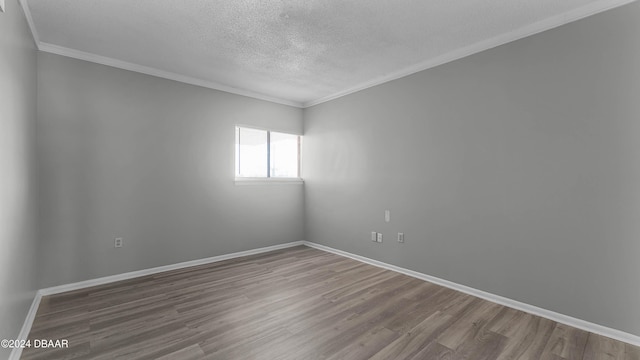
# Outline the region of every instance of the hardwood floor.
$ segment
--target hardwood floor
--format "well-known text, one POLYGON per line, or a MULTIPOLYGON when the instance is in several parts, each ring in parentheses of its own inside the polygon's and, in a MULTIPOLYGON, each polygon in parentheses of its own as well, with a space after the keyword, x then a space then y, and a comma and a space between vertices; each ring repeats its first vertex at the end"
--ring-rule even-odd
POLYGON ((177 270, 43 298, 30 334, 29 339, 67 339, 70 347, 59 349, 24 349, 22 359, 368 359, 640 359, 640 348, 580 330, 400 274, 326 252, 301 246, 269 253, 177 270))

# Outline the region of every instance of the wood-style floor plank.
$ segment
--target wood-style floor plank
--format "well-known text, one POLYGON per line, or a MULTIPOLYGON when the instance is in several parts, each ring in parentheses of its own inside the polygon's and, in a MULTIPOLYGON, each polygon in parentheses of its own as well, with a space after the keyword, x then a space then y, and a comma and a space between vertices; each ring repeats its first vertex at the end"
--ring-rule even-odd
POLYGON ((408 359, 549 359, 556 360, 579 359, 589 360, 610 359, 640 360, 640 348, 558 323, 407 276, 318 250, 301 246, 293 248, 171 271, 45 297, 41 301, 29 339, 68 339, 69 348, 26 348, 21 359, 186 359, 408 359))
POLYGON ((588 337, 586 344, 584 360, 623 360, 626 356, 626 347, 624 343, 595 334, 590 333, 588 337))

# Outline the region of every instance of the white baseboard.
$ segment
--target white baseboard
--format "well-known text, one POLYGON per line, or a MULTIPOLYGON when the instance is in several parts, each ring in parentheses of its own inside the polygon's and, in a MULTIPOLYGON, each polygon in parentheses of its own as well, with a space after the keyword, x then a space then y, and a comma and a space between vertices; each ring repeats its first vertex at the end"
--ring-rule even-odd
POLYGON ((499 304, 577 328, 583 330, 627 343, 640 347, 640 337, 629 333, 590 322, 555 312, 518 301, 463 285, 393 265, 315 243, 306 241, 302 241, 304 245, 321 250, 343 256, 375 266, 397 272, 439 285, 499 304))
MULTIPOLYGON (((26 317, 25 321, 19 334, 17 340, 26 340, 28 337, 39 306, 42 296, 41 292, 37 291, 33 301, 29 310, 26 317)), ((17 347, 13 349, 11 353, 10 352, 9 360, 19 360, 21 356, 23 349, 17 347)))
MULTIPOLYGON (((442 279, 393 265, 315 243, 306 241, 298 241, 288 243, 190 261, 136 271, 79 282, 42 289, 37 291, 17 340, 27 340, 41 300, 44 296, 96 286, 177 269, 212 263, 235 258, 252 255, 303 245, 346 257, 372 265, 407 275, 506 306, 584 330, 637 346, 640 346, 640 337, 635 335, 572 317, 497 295, 442 279)), ((9 358, 11 360, 19 360, 23 349, 14 348, 9 358)))
POLYGON ((79 282, 41 289, 40 292, 43 296, 61 293, 119 281, 126 280, 167 271, 217 262, 230 259, 252 255, 303 245, 303 241, 297 241, 288 243, 271 246, 228 254, 211 257, 173 264, 114 275, 79 282))
MULTIPOLYGON (((126 280, 167 271, 217 262, 230 259, 253 255, 303 245, 304 241, 298 241, 271 246, 239 252, 184 262, 163 266, 104 277, 63 285, 41 289, 37 291, 22 328, 18 336, 17 340, 27 340, 40 303, 43 296, 61 293, 119 281, 126 280)), ((22 353, 22 348, 14 348, 10 355, 9 360, 18 360, 22 353)))

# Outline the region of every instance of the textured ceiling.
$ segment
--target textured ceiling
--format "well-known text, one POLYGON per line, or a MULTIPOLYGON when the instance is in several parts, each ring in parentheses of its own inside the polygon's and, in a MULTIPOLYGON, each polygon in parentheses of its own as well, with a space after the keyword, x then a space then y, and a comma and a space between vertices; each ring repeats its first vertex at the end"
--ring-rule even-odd
POLYGON ((22 0, 41 50, 54 52, 256 97, 299 106, 310 105, 482 50, 629 2, 624 0, 397 0, 284 0, 278 1, 246 0, 22 0))

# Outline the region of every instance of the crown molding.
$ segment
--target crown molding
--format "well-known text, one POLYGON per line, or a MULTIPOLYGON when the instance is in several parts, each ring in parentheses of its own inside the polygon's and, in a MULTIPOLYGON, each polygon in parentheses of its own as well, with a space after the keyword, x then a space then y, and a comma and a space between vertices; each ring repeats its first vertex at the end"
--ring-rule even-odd
POLYGON ((22 8, 33 38, 35 44, 38 49, 39 49, 40 43, 38 34, 29 8, 27 0, 19 0, 19 3, 22 8))
POLYGON ((112 58, 81 51, 52 44, 40 41, 39 46, 39 50, 41 51, 86 61, 126 70, 193 85, 225 92, 252 98, 299 108, 302 107, 302 103, 274 97, 251 91, 236 88, 217 83, 179 74, 137 64, 119 60, 112 58))
POLYGON ((533 35, 603 12, 618 7, 637 1, 635 0, 601 0, 562 14, 556 15, 520 28, 510 32, 460 48, 418 64, 391 73, 360 84, 342 91, 314 100, 303 103, 303 108, 307 108, 345 96, 356 92, 411 75, 418 72, 432 68, 487 50, 533 35))
POLYGON ((442 55, 417 64, 376 78, 330 95, 306 102, 299 102, 275 97, 247 90, 240 89, 217 83, 132 63, 64 47, 39 41, 38 34, 31 15, 27 0, 19 0, 25 14, 35 42, 39 50, 60 55, 140 73, 239 95, 290 106, 301 108, 307 108, 388 82, 487 50, 539 33, 621 6, 632 3, 638 0, 601 0, 561 14, 524 26, 513 31, 454 50, 442 55))

